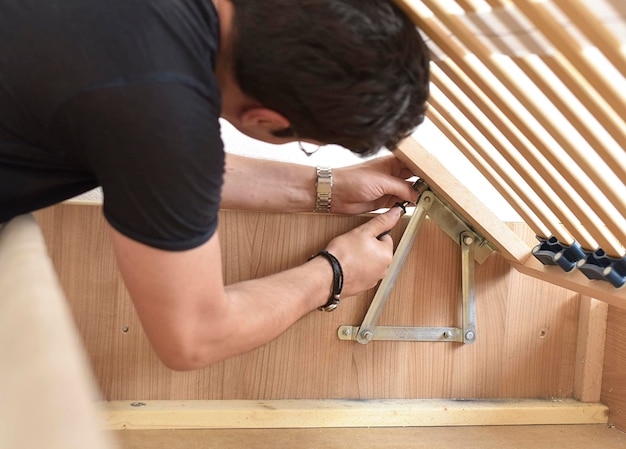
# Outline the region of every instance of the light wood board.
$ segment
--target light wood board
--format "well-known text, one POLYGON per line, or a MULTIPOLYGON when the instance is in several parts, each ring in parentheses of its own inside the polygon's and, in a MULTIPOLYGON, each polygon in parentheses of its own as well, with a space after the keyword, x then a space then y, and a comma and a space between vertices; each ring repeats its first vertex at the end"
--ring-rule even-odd
POLYGON ((22 215, 0 227, 0 448, 29 449, 39 448, 58 449, 110 449, 114 447, 101 431, 100 423, 92 402, 97 395, 85 354, 52 265, 48 257, 42 236, 32 215, 22 215))
POLYGON ((610 307, 608 316, 603 376, 602 383, 602 391, 601 400, 610 407, 610 422, 617 426, 622 430, 626 430, 626 311, 612 307, 610 307))
POLYGON ((495 246, 505 259, 519 263, 525 262, 530 256, 530 247, 500 220, 464 186, 431 154, 427 151, 413 138, 409 137, 400 143, 394 153, 413 173, 422 179, 439 195, 448 203, 475 229, 495 246))
POLYGON ((434 448, 493 449, 511 448, 518 449, 553 449, 557 448, 580 449, 622 449, 626 447, 626 435, 604 425, 570 425, 564 426, 471 427, 422 428, 300 429, 205 430, 139 431, 114 431, 123 449, 321 449, 341 449, 350 448, 373 449, 389 448, 398 449, 430 449, 434 448))
POLYGON ((494 425, 581 424, 607 424, 608 408, 601 404, 588 404, 566 399, 562 400, 406 400, 285 400, 263 401, 148 401, 144 403, 117 401, 105 404, 105 420, 107 429, 186 429, 231 428, 395 427, 494 425))
POLYGON ((604 356, 606 337, 607 316, 609 307, 607 303, 588 297, 582 297, 579 319, 579 331, 577 347, 577 361, 575 371, 574 398, 583 402, 600 402, 602 383, 602 375, 604 363, 604 356))

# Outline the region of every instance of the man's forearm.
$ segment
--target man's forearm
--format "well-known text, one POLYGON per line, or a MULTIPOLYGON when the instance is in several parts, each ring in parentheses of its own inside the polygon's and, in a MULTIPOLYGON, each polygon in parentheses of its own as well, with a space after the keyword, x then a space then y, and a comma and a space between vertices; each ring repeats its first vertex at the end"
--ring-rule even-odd
POLYGON ((316 172, 313 167, 290 163, 250 158, 231 154, 227 154, 224 182, 222 190, 222 207, 226 209, 273 211, 280 212, 305 212, 314 210, 315 200, 315 188, 316 172))
POLYGON ((301 266, 263 278, 233 284, 226 287, 226 305, 218 313, 211 307, 212 312, 194 314, 193 323, 188 320, 189 326, 194 326, 196 330, 193 341, 188 341, 173 359, 169 359, 169 364, 172 368, 185 370, 202 368, 209 365, 252 350, 276 338, 303 316, 327 302, 332 281, 332 271, 329 264, 320 257, 301 266))

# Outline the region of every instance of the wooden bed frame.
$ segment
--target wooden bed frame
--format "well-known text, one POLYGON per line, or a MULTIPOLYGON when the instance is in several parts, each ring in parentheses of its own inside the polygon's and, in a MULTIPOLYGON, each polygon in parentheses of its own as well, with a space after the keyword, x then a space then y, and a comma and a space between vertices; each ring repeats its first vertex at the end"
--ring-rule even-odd
MULTIPOLYGON (((590 253, 601 250, 617 260, 626 254, 626 99, 625 92, 626 55, 606 24, 581 0, 550 4, 523 0, 457 0, 455 12, 442 0, 396 0, 426 36, 433 51, 432 90, 428 116, 515 208, 526 223, 504 223, 472 196, 420 143, 409 137, 394 152, 467 227, 496 251, 474 270, 477 336, 472 344, 440 341, 373 341, 366 345, 339 338, 337 329, 362 322, 375 291, 345 300, 334 314, 309 314, 282 336, 257 350, 193 373, 175 373, 161 366, 148 344, 115 266, 99 205, 63 204, 35 213, 102 396, 102 425, 95 424, 91 379, 35 223, 23 216, 0 228, 0 339, 0 364, 11 367, 3 387, 38 393, 27 401, 0 401, 0 417, 27 413, 33 401, 42 412, 13 433, 0 432, 0 447, 43 447, 53 440, 68 449, 67 436, 82 435, 77 447, 112 447, 100 427, 116 431, 124 447, 177 447, 173 440, 215 448, 202 435, 223 447, 269 447, 264 438, 288 447, 332 447, 327 438, 339 438, 341 443, 380 448, 380 440, 393 441, 394 447, 409 447, 416 437, 432 443, 453 435, 468 447, 499 447, 506 436, 490 426, 507 429, 516 447, 553 447, 553 440, 575 449, 596 440, 602 448, 623 447, 624 435, 607 432, 607 424, 626 431, 626 289, 585 277, 578 268, 567 273, 557 266, 545 266, 532 255, 537 238, 554 238, 564 246, 579 244, 590 253), (499 22, 528 39, 513 44, 492 33, 499 22), (591 45, 614 70, 613 80, 591 60, 586 49, 591 45), (531 425, 526 433, 508 426, 531 425), (552 106, 546 108, 535 100, 540 96, 552 106), (60 393, 48 396, 52 381, 60 393), (477 426, 459 433, 458 426, 477 426)), ((333 237, 369 219, 366 215, 356 217, 221 211, 220 224, 226 283, 250 279, 298 265, 333 237)), ((423 223, 379 321, 385 326, 455 326, 459 321, 458 299, 463 289, 458 244, 430 218, 423 223)), ((396 243, 409 222, 406 217, 391 234, 396 243)))

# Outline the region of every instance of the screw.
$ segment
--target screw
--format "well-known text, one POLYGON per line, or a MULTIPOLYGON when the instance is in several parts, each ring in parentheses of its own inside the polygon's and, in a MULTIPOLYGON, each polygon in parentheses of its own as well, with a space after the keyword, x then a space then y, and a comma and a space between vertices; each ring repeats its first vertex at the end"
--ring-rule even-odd
POLYGON ((474 240, 473 237, 469 236, 465 236, 467 237, 464 237, 464 244, 468 246, 473 244, 474 240))
POLYGON ((134 402, 130 404, 130 406, 135 407, 141 408, 146 406, 146 404, 141 402, 134 402))
POLYGON ((466 340, 473 340, 475 337, 475 333, 471 331, 468 331, 465 335, 466 340))
POLYGON ((444 330, 443 337, 447 339, 448 339, 453 337, 453 333, 451 331, 447 330, 445 332, 444 330))
POLYGON ((361 333, 361 337, 366 340, 371 342, 374 336, 372 332, 370 331, 364 331, 361 333))
POLYGON ((351 336, 352 332, 352 330, 351 329, 346 327, 342 331, 342 335, 347 337, 351 336))
POLYGON ((121 328, 121 332, 123 333, 127 333, 129 332, 129 328, 128 326, 124 326, 121 328))
POLYGON ((425 203, 429 203, 431 202, 431 198, 429 196, 425 196, 423 199, 423 200, 425 203))

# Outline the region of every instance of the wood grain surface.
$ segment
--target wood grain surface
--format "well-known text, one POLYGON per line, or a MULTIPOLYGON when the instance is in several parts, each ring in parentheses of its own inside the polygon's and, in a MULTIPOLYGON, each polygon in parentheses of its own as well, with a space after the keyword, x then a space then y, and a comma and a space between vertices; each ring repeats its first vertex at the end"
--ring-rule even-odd
MULTIPOLYGON (((469 346, 456 343, 375 342, 365 345, 337 339, 337 328, 342 325, 359 325, 375 291, 345 299, 334 313, 315 312, 304 317, 282 336, 254 351, 195 372, 172 372, 160 364, 146 339, 115 265, 101 211, 98 206, 61 205, 36 213, 89 353, 106 400, 280 399, 467 398, 563 398, 572 396, 579 308, 578 294, 517 273, 501 256, 495 253, 476 269, 477 342, 469 346)), ((369 218, 308 214, 296 215, 223 211, 219 221, 227 283, 253 278, 293 266, 325 246, 331 238, 365 221, 369 218)), ((380 325, 429 326, 459 325, 460 248, 432 222, 425 221, 380 320, 380 325)), ((526 226, 516 225, 514 231, 528 241, 533 236, 526 226)), ((397 243, 405 221, 391 233, 397 243)))
POLYGON ((368 449, 390 448, 397 449, 429 449, 438 447, 472 449, 500 449, 504 448, 527 449, 552 449, 556 448, 581 449, 597 448, 608 449, 623 449, 626 445, 626 435, 604 425, 585 425, 581 426, 519 426, 435 428, 398 428, 342 429, 286 429, 219 430, 187 431, 183 430, 165 431, 114 431, 123 449, 280 449, 343 449, 349 447, 368 449))

